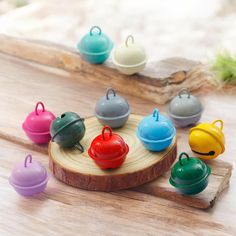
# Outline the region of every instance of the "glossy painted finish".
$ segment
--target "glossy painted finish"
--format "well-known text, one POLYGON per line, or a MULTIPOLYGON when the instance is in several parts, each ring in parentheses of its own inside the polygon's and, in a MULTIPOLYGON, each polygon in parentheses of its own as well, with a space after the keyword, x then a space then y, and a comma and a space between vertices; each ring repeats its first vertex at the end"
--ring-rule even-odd
POLYGON ((145 66, 147 61, 147 58, 146 53, 143 47, 138 44, 134 42, 134 39, 132 35, 129 35, 127 38, 125 43, 115 48, 112 55, 112 60, 114 64, 120 72, 130 75, 133 74, 140 72, 145 66))
POLYGON ((211 172, 211 169, 203 162, 200 159, 189 157, 187 153, 181 153, 179 157, 179 161, 172 167, 171 172, 171 176, 169 180, 170 184, 179 190, 181 193, 189 195, 197 194, 204 190, 207 186, 208 182, 208 178, 211 172), (183 156, 187 156, 184 159, 183 156))
POLYGON ((95 110, 95 114, 97 118, 101 124, 110 126, 112 128, 117 128, 121 127, 127 122, 129 115, 131 111, 130 107, 126 99, 118 95, 117 94, 115 90, 111 88, 110 87, 107 91, 106 95, 100 98, 100 99, 96 104, 95 110))
POLYGON ((77 147, 83 152, 83 148, 80 143, 81 140, 84 136, 86 128, 85 127, 84 123, 84 119, 82 118, 77 114, 73 112, 65 112, 59 117, 58 117, 52 122, 50 130, 51 131, 52 141, 54 141, 58 143, 61 147, 66 148, 77 147))
POLYGON ((23 129, 27 135, 33 142, 41 144, 42 143, 47 143, 49 142, 51 138, 50 133, 50 126, 52 122, 56 117, 53 113, 45 109, 44 105, 41 101, 36 104, 35 110, 33 112, 29 113, 24 122, 22 126, 23 129), (41 105, 42 109, 38 110, 39 105, 41 105))
POLYGON ((93 64, 100 64, 102 63, 108 58, 113 47, 113 44, 107 35, 102 32, 101 28, 97 26, 93 26, 90 30, 90 32, 83 37, 79 42, 77 45, 77 48, 85 60, 93 64))
POLYGON ((113 133, 111 128, 108 126, 104 126, 104 127, 101 134, 94 138, 92 142, 88 151, 89 156, 93 159, 98 166, 103 169, 107 169, 111 168, 114 169, 120 167, 121 165, 125 160, 126 156, 129 151, 129 147, 128 146, 120 135, 113 133), (104 131, 108 130, 108 132, 104 131))
POLYGON ((168 113, 170 117, 175 125, 180 127, 184 127, 195 124, 200 120, 203 111, 203 107, 201 103, 198 98, 190 94, 188 90, 184 88, 179 93, 176 97, 172 99, 168 107, 168 113))
POLYGON ((18 164, 13 168, 11 175, 9 179, 10 184, 13 186, 18 193, 25 196, 29 196, 42 192, 46 187, 48 180, 48 175, 46 170, 41 164, 36 161, 32 160, 32 157, 33 156, 30 155, 26 156, 25 161, 18 164))
POLYGON ((192 151, 199 157, 206 160, 213 159, 217 157, 225 151, 225 139, 223 131, 223 121, 221 120, 216 120, 211 123, 204 123, 200 124, 195 127, 191 128, 189 134, 189 144, 192 151), (220 125, 219 127, 215 124, 219 123, 220 125))
POLYGON ((160 114, 157 108, 155 108, 152 115, 147 116, 143 118, 143 119, 140 123, 137 129, 137 136, 141 141, 146 148, 151 151, 160 151, 166 149, 171 143, 176 133, 176 130, 171 121, 166 117, 160 114))

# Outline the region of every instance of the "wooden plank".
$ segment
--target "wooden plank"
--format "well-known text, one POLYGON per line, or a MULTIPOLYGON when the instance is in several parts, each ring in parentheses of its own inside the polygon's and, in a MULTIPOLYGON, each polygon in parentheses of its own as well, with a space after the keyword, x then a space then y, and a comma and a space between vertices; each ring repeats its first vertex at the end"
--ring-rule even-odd
MULTIPOLYGON (((209 86, 208 80, 211 75, 206 71, 206 66, 198 62, 181 58, 171 58, 157 62, 148 63, 145 69, 139 74, 129 76, 121 74, 115 69, 109 60, 105 65, 93 65, 83 61, 75 49, 67 48, 64 46, 46 42, 29 40, 16 38, 4 35, 0 35, 0 52, 23 59, 58 68, 73 72, 76 72, 84 75, 88 73, 87 79, 93 82, 99 83, 104 85, 108 83, 112 86, 125 93, 150 100, 161 104, 165 103, 175 96, 181 88, 185 87, 192 91, 200 88, 203 84, 209 86)), ((81 76, 77 78, 81 80, 81 76)))
POLYGON ((170 171, 169 171, 155 181, 151 183, 135 188, 136 191, 138 191, 151 194, 155 196, 160 197, 186 205, 202 209, 206 209, 214 206, 215 203, 221 192, 229 186, 229 183, 232 172, 232 165, 229 163, 221 161, 212 161, 207 164, 211 167, 212 173, 209 178, 209 183, 207 188, 201 193, 194 196, 187 196, 179 194, 168 182, 170 175, 170 171))

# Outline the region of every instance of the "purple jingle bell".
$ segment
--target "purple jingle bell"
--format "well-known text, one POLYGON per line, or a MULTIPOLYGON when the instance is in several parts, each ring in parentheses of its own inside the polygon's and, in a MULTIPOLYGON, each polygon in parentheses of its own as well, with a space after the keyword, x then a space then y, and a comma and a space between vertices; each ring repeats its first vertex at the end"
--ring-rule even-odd
POLYGON ((10 184, 13 186, 17 193, 24 196, 30 196, 39 193, 43 192, 45 189, 49 178, 46 170, 39 162, 32 160, 32 156, 30 154, 26 156, 25 161, 17 164, 13 169, 11 175, 9 179, 10 184))

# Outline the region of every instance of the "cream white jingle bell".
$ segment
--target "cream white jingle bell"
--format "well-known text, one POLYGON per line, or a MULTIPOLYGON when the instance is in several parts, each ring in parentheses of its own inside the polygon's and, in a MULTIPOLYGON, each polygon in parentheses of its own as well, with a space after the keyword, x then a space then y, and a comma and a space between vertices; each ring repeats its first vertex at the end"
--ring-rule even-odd
POLYGON ((112 60, 114 64, 119 71, 124 74, 131 75, 139 72, 145 67, 147 60, 146 52, 145 51, 143 47, 136 43, 135 43, 133 35, 129 35, 126 39, 125 43, 115 48, 112 55, 112 60))

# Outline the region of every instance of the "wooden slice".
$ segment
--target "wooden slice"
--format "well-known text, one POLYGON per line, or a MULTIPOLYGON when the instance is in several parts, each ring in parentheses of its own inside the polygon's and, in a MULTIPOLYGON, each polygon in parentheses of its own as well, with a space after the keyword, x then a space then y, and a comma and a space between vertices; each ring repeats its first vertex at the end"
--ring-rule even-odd
POLYGON ((126 160, 120 168, 113 170, 101 170, 88 155, 87 151, 90 146, 91 141, 98 135, 101 134, 102 126, 94 116, 85 120, 86 130, 85 136, 81 142, 85 149, 85 152, 81 154, 79 150, 74 149, 68 150, 61 148, 55 142, 51 142, 49 146, 49 165, 55 177, 67 184, 72 186, 89 190, 106 191, 112 191, 121 189, 125 189, 138 186, 151 181, 169 170, 176 157, 177 146, 175 137, 169 148, 162 152, 151 152, 145 149, 136 136, 136 128, 143 116, 131 114, 127 123, 123 128, 114 130, 114 132, 120 134, 129 146, 130 150, 127 156, 126 160))

